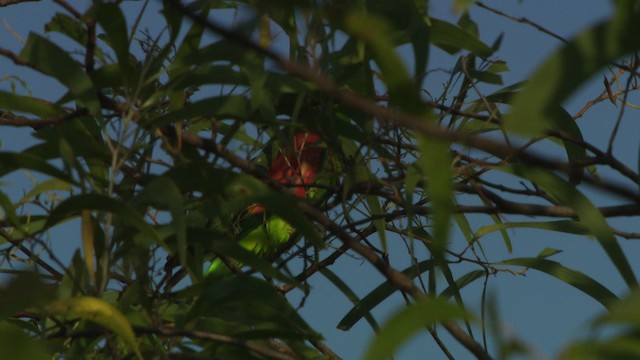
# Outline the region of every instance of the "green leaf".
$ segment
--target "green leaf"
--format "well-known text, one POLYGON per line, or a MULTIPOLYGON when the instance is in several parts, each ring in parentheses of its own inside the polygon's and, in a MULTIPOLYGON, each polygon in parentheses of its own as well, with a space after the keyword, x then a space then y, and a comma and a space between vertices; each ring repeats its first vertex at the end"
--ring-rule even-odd
POLYGON ((112 3, 104 3, 100 2, 95 4, 91 11, 96 17, 97 21, 105 31, 108 37, 109 43, 116 55, 121 72, 127 80, 130 73, 130 60, 129 47, 128 30, 126 20, 118 4, 112 3))
MULTIPOLYGON (((342 318, 337 326, 338 329, 343 330, 348 330, 361 319, 372 311, 377 306, 397 291, 397 288, 387 281, 385 281, 370 292, 364 297, 342 318)), ((410 266, 402 271, 403 274, 411 279, 434 268, 434 260, 426 260, 410 266)))
POLYGON ((48 353, 46 345, 43 341, 39 341, 33 336, 29 336, 22 330, 6 321, 0 321, 0 358, 16 360, 46 360, 51 359, 54 355, 48 353))
MULTIPOLYGON (((24 236, 36 234, 44 229, 48 216, 27 215, 20 217, 16 226, 12 230, 11 234, 13 238, 19 238, 24 236)), ((8 242, 9 241, 0 235, 0 243, 8 242)), ((8 205, 8 200, 6 200, 8 205)))
POLYGON ((433 210, 433 230, 434 246, 429 249, 435 252, 433 255, 437 258, 443 259, 445 249, 447 245, 454 205, 453 196, 453 175, 451 169, 452 161, 449 154, 449 147, 448 143, 433 139, 429 139, 422 137, 418 139, 421 155, 417 162, 420 164, 428 180, 427 187, 431 200, 431 207, 433 210))
POLYGON ((420 331, 424 331, 425 327, 430 327, 439 322, 463 318, 467 316, 463 310, 441 299, 424 299, 408 306, 392 316, 392 317, 382 328, 370 345, 364 357, 367 360, 386 360, 393 356, 393 353, 396 351, 414 335, 420 331))
POLYGON ((191 309, 188 318, 193 319, 201 317, 212 317, 234 321, 253 326, 259 323, 269 323, 274 325, 273 329, 282 329, 289 330, 293 327, 302 330, 307 337, 315 338, 319 337, 310 328, 283 296, 270 284, 263 280, 248 276, 237 276, 209 282, 197 287, 187 289, 186 292, 193 292, 198 294, 198 299, 191 309))
POLYGON ((626 256, 617 241, 604 217, 593 203, 573 186, 558 176, 538 168, 518 166, 503 166, 501 170, 512 173, 529 180, 542 188, 557 199, 563 204, 569 206, 577 215, 580 221, 598 241, 605 251, 629 287, 635 287, 638 283, 635 275, 628 261, 626 256))
POLYGON ((379 218, 373 220, 373 223, 379 236, 382 246, 382 252, 387 253, 386 223, 385 219, 380 216, 384 215, 378 196, 366 196, 365 199, 371 213, 371 216, 379 218))
POLYGON ((49 304, 46 309, 50 314, 55 315, 74 318, 80 318, 97 323, 119 335, 126 345, 130 347, 134 352, 138 359, 143 359, 132 328, 127 318, 115 307, 109 303, 101 299, 87 296, 81 296, 68 299, 57 300, 49 304))
POLYGON ((226 85, 247 86, 249 83, 246 75, 235 70, 233 65, 213 65, 207 64, 191 70, 172 80, 167 84, 167 88, 183 90, 192 87, 196 87, 204 85, 211 85, 215 84, 226 85))
POLYGON ((23 204, 33 198, 38 196, 43 193, 48 193, 57 190, 67 192, 71 191, 72 187, 68 182, 55 178, 51 178, 53 179, 48 179, 39 183, 25 194, 18 204, 23 204))
POLYGON ((20 227, 20 222, 19 218, 15 212, 15 208, 10 199, 4 192, 0 191, 0 207, 5 211, 2 217, 6 219, 11 224, 16 227, 20 227))
MULTIPOLYGON (((182 41, 173 60, 172 66, 169 66, 168 73, 170 80, 174 81, 181 78, 185 74, 189 72, 190 66, 184 63, 185 58, 197 52, 204 32, 204 28, 199 22, 194 22, 182 41)), ((184 92, 179 88, 173 88, 169 95, 171 107, 175 111, 181 109, 184 105, 184 92)), ((209 10, 209 5, 205 3, 203 11, 199 15, 206 17, 209 10)))
POLYGON ((550 129, 555 109, 583 84, 603 67, 609 63, 625 55, 640 49, 640 43, 636 38, 636 34, 640 33, 640 12, 634 10, 632 5, 618 5, 615 15, 611 20, 600 23, 582 32, 547 59, 529 78, 530 80, 523 89, 513 100, 511 113, 504 122, 507 129, 521 134, 534 135, 542 134, 544 130, 550 129))
POLYGON ((483 278, 487 276, 487 272, 482 270, 475 270, 469 272, 458 278, 453 286, 451 285, 441 292, 440 297, 444 298, 448 298, 454 296, 460 296, 459 291, 466 286, 472 283, 479 278, 483 278))
POLYGON ((608 324, 618 324, 629 325, 640 328, 640 290, 634 289, 619 302, 614 304, 609 308, 609 312, 600 317, 594 322, 594 326, 598 326, 608 324))
POLYGON ((370 0, 366 2, 367 12, 385 20, 393 30, 392 38, 396 46, 409 42, 412 44, 415 60, 415 72, 416 78, 421 79, 424 75, 427 65, 429 50, 430 32, 430 28, 426 20, 427 16, 427 10, 426 6, 420 6, 418 2, 411 0, 403 0, 392 2, 384 0, 370 0))
MULTIPOLYGON (((379 325, 369 310, 362 307, 362 301, 340 277, 327 268, 324 268, 319 271, 349 299, 354 306, 354 309, 358 308, 360 316, 364 317, 374 331, 379 330, 379 325)), ((339 329, 346 330, 352 326, 354 322, 345 326, 343 323, 345 320, 346 316, 344 317, 338 326, 339 329)))
POLYGON ((541 251, 537 256, 539 258, 545 258, 553 256, 562 252, 563 251, 558 249, 552 248, 547 247, 541 251))
POLYGON ((415 114, 424 111, 424 107, 417 91, 404 63, 395 50, 395 46, 390 37, 389 27, 386 22, 375 16, 359 11, 352 11, 346 15, 343 21, 343 26, 345 31, 366 44, 371 50, 374 56, 375 60, 383 75, 383 79, 389 91, 390 102, 398 105, 407 112, 415 114))
POLYGON ((65 200, 52 211, 47 222, 47 227, 50 227, 64 220, 70 216, 79 216, 81 210, 88 209, 107 211, 119 216, 122 221, 131 225, 136 228, 147 237, 151 239, 155 242, 160 242, 161 239, 155 230, 149 223, 145 222, 141 214, 128 204, 122 201, 97 194, 83 194, 71 197, 65 200))
POLYGON ((8 283, 3 283, 3 286, 0 290, 0 319, 4 319, 15 314, 18 311, 37 306, 41 306, 52 300, 56 290, 56 285, 46 284, 40 276, 34 273, 26 272, 7 280, 8 283))
MULTIPOLYGON (((559 131, 563 134, 568 135, 569 137, 581 142, 583 139, 580 129, 571 115, 562 107, 559 106, 554 109, 550 109, 548 113, 550 117, 551 125, 553 129, 559 131)), ((587 157, 586 148, 572 141, 562 139, 562 142, 566 151, 569 163, 576 163, 587 157)), ((579 183, 582 176, 583 169, 578 167, 578 170, 573 171, 571 175, 571 181, 574 183, 579 183)))
POLYGON ((460 12, 466 12, 469 8, 474 2, 473 0, 455 0, 454 5, 454 10, 460 12))
POLYGON ((554 231, 573 234, 584 235, 589 234, 589 229, 580 222, 569 220, 559 220, 561 221, 537 222, 521 222, 499 223, 493 225, 483 226, 476 231, 473 238, 475 241, 488 234, 493 232, 511 228, 529 228, 534 229, 554 231))
POLYGON ((482 57, 487 57, 492 55, 493 51, 489 46, 485 44, 476 37, 457 26, 445 21, 433 18, 431 18, 431 41, 437 46, 451 54, 455 54, 461 49, 465 49, 482 57))
POLYGON ((52 76, 62 83, 69 89, 76 99, 80 101, 94 116, 100 119, 102 118, 101 107, 96 90, 93 86, 92 82, 79 63, 70 56, 68 51, 66 51, 47 39, 36 34, 31 33, 23 49, 20 54, 21 58, 33 64, 42 72, 52 76))
POLYGON ((532 268, 550 275, 574 287, 583 292, 597 301, 607 308, 617 301, 618 297, 611 291, 595 280, 583 273, 566 267, 558 262, 538 257, 539 258, 518 258, 505 260, 498 263, 499 264, 520 266, 532 268))
POLYGON ((219 119, 224 119, 228 118, 237 119, 244 119, 248 117, 250 107, 246 97, 235 95, 228 96, 209 98, 189 104, 178 110, 170 112, 153 120, 149 125, 157 127, 165 126, 175 122, 187 119, 201 118, 206 116, 215 117, 219 119))
POLYGON ((17 95, 10 92, 0 91, 0 109, 5 111, 22 112, 32 114, 41 117, 49 117, 58 116, 64 114, 65 112, 60 106, 34 97, 17 95))
POLYGON ((149 182, 133 201, 135 206, 143 204, 147 207, 152 207, 161 210, 169 210, 172 216, 172 225, 174 229, 178 244, 178 252, 181 264, 186 264, 187 248, 187 238, 186 233, 187 227, 185 217, 185 210, 183 204, 183 196, 178 187, 170 178, 161 176, 154 179, 149 182))
POLYGON ((67 174, 38 157, 27 153, 20 153, 0 152, 0 176, 3 176, 17 170, 24 169, 29 169, 51 176, 70 183, 75 184, 72 178, 67 174))

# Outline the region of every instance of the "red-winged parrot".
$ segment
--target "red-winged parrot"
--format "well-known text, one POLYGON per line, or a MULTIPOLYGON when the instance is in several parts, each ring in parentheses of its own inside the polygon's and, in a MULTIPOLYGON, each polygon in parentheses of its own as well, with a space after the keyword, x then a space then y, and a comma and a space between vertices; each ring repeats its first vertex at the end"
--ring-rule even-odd
MULTIPOLYGON (((280 151, 269 167, 269 175, 275 180, 284 185, 293 185, 295 195, 299 197, 305 197, 314 195, 308 189, 313 183, 321 165, 324 151, 324 147, 316 146, 320 139, 317 134, 308 132, 295 134, 293 141, 293 147, 289 149, 280 151)), ((289 240, 295 228, 278 216, 268 216, 265 212, 265 208, 256 204, 248 208, 248 214, 264 214, 263 223, 247 233, 238 241, 239 245, 260 255, 267 255, 289 240)), ((229 273, 228 267, 219 259, 215 259, 207 270, 207 276, 222 277, 229 273)))

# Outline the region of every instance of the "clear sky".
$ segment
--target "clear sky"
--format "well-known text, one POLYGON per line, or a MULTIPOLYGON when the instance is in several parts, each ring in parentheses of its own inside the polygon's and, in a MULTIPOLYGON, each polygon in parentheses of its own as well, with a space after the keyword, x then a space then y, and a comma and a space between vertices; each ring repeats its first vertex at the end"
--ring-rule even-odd
MULTIPOLYGON (((526 277, 518 277, 504 273, 490 280, 489 292, 496 299, 506 333, 512 334, 527 342, 544 358, 554 355, 568 340, 586 334, 585 326, 594 315, 603 310, 601 305, 569 286, 547 275, 529 271, 526 277)), ((597 243, 584 237, 529 231, 512 232, 515 253, 507 254, 499 237, 488 237, 483 242, 490 259, 497 260, 521 256, 534 256, 547 247, 563 249, 563 253, 554 259, 588 274, 619 294, 624 294, 624 284, 597 243)), ((506 35, 497 57, 506 61, 512 71, 504 76, 505 85, 524 80, 545 58, 561 45, 559 41, 527 25, 510 21, 475 6, 470 14, 479 26, 481 39, 490 45, 502 31, 506 35)), ((582 29, 609 16, 612 11, 611 1, 601 0, 550 0, 494 1, 486 0, 486 4, 518 17, 525 17, 566 38, 570 38, 582 29)), ((330 347, 346 359, 359 358, 373 334, 364 321, 347 333, 335 329, 337 323, 350 308, 350 302, 323 278, 317 277, 310 282, 314 289, 301 312, 310 324, 324 335, 330 347)), ((35 2, 0 9, 0 21, 6 21, 7 26, 0 26, 0 46, 18 51, 22 44, 9 29, 25 39, 30 31, 43 32, 43 26, 54 12, 63 10, 49 2, 35 2)), ((585 139, 605 147, 617 110, 608 102, 596 106, 579 121, 585 139)), ((333 268, 362 297, 383 281, 369 265, 344 256, 333 268)), ((54 82, 42 82, 42 77, 34 78, 32 73, 17 68, 5 59, 0 57, 0 88, 7 89, 11 82, 5 77, 17 74, 24 80, 34 95, 49 98, 60 97, 62 88, 54 82)), ((632 168, 637 168, 639 122, 625 121, 615 153, 632 168)), ((18 151, 34 143, 29 129, 1 128, 0 137, 2 151, 18 151)), ((602 77, 598 76, 565 104, 570 113, 575 114, 582 105, 602 92, 602 77)), ((397 359, 425 358, 424 343, 432 341, 425 336, 420 336, 398 355, 397 359)), ((22 194, 24 177, 20 174, 14 174, 0 183, 15 201, 22 194)), ((458 15, 452 11, 451 1, 433 1, 430 5, 432 16, 452 21, 458 15)), ((383 322, 389 314, 402 306, 402 297, 396 296, 373 313, 383 322)), ((153 1, 144 24, 154 32, 160 29, 162 19, 156 12, 157 3, 153 1)), ((478 283, 463 292, 474 309, 478 309, 482 282, 478 283)), ((451 68, 451 58, 434 49, 430 60, 433 67, 451 68)), ((628 241, 623 244, 631 259, 639 255, 640 246, 628 241)), ((442 79, 435 76, 426 80, 426 86, 440 90, 442 79)), ((615 224, 629 231, 635 225, 632 220, 616 219, 615 224)), ((78 237, 78 229, 64 228, 59 236, 78 237)), ((488 224, 488 218, 477 217, 472 224, 477 227, 488 224)), ((599 204, 606 204, 611 199, 595 194, 599 204)), ((464 351, 459 351, 459 359, 467 356, 464 351)), ((129 3, 132 9, 139 8, 139 4, 129 3)), ((292 295, 294 306, 299 296, 292 295)))

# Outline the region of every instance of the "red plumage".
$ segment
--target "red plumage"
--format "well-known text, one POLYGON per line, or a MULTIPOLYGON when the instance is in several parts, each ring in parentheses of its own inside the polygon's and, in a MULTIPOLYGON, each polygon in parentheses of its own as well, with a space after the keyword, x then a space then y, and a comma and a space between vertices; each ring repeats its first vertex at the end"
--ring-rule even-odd
MULTIPOLYGON (((301 185, 295 187, 294 191, 295 195, 302 198, 306 196, 308 186, 312 185, 319 169, 324 149, 314 145, 321 140, 317 134, 309 132, 295 134, 293 144, 293 149, 289 149, 281 150, 271 164, 269 171, 269 175, 275 180, 284 185, 301 185)), ((264 211, 263 207, 256 205, 250 209, 250 213, 259 213, 264 211)))

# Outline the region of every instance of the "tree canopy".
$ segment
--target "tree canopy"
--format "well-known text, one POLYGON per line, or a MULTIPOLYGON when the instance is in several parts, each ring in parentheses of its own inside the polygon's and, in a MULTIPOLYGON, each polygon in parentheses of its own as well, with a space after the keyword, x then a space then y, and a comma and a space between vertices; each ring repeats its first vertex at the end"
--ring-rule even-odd
MULTIPOLYGON (((530 351, 526 339, 511 338, 501 324, 501 313, 490 295, 490 283, 539 271, 603 305, 587 336, 566 342, 561 358, 634 358, 640 355, 637 265, 624 241, 640 238, 640 234, 617 227, 612 218, 640 216, 639 169, 613 151, 624 114, 639 108, 629 100, 638 86, 640 10, 635 0, 616 0, 614 15, 566 40, 528 19, 518 18, 478 1, 454 0, 457 22, 432 17, 426 0, 289 1, 166 0, 154 2, 95 1, 85 9, 63 0, 53 1, 60 7, 40 32, 31 32, 18 53, 0 45, 0 56, 14 64, 0 83, 0 139, 5 128, 31 128, 30 142, 24 151, 0 147, 0 273, 0 353, 2 358, 337 359, 341 357, 303 315, 307 299, 320 290, 311 283, 321 276, 333 286, 323 297, 343 296, 353 303, 334 331, 356 331, 353 325, 365 321, 376 334, 365 350, 365 359, 391 359, 415 334, 428 334, 430 358, 507 358, 530 351), (504 84, 502 75, 518 65, 500 58, 502 36, 484 41, 468 9, 478 7, 560 39, 562 45, 522 82, 504 84), (562 244, 528 256, 511 256, 513 239, 528 228, 547 234, 563 233, 596 240, 627 289, 588 274, 589 263, 577 267, 558 258, 562 244), (587 136, 578 120, 599 102, 612 102, 605 147, 587 136), (604 76, 601 93, 572 115, 565 103, 590 81, 604 76), (24 71, 35 71, 43 81, 57 81, 63 90, 51 97, 32 95, 39 83, 23 81, 24 71), (365 295, 353 290, 353 279, 381 279, 365 295), (445 69, 431 63, 432 51, 446 53, 450 61, 445 69), (148 30, 142 20, 153 8, 160 31, 148 30), (427 88, 424 82, 436 75, 444 79, 440 88, 427 88), (16 173, 29 180, 17 186, 4 181, 16 173), (394 312, 379 309, 399 299, 404 305, 394 312)), ((0 7, 27 5, 17 1, 0 1, 0 7)), ((328 306, 313 311, 335 312, 328 306)))

